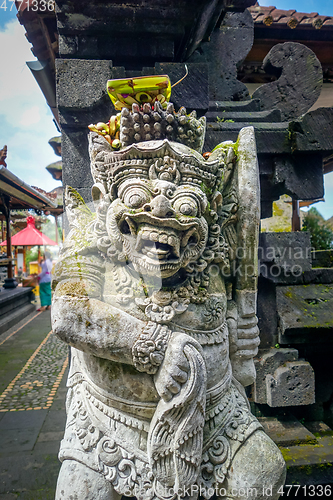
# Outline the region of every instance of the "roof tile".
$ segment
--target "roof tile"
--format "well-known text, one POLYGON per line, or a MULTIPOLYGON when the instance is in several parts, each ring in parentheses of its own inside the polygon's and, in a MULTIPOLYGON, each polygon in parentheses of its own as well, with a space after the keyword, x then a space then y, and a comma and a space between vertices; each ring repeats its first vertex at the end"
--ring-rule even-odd
POLYGON ((326 19, 330 19, 330 17, 328 16, 318 15, 316 18, 317 19, 319 19, 323 21, 323 23, 326 19))
POLYGON ((248 9, 252 12, 250 13, 261 13, 268 14, 272 11, 276 9, 275 8, 274 6, 269 7, 261 6, 254 6, 248 9))
POLYGON ((292 18, 291 16, 285 17, 287 16, 283 16, 281 17, 277 20, 275 20, 276 23, 283 24, 287 24, 290 20, 292 18))
POLYGON ((275 9, 270 13, 273 18, 273 19, 275 22, 279 21, 280 18, 284 17, 288 17, 293 16, 291 15, 297 11, 293 10, 285 10, 275 9))
POLYGON ((260 14, 260 16, 258 16, 257 21, 260 22, 267 24, 265 22, 265 19, 270 18, 271 18, 271 19, 273 23, 273 18, 267 14, 260 14))
POLYGON ((299 22, 301 22, 305 17, 306 19, 307 15, 306 13, 296 12, 293 14, 293 18, 294 18, 299 22))
POLYGON ((261 14, 260 12, 252 12, 251 14, 254 21, 256 21, 261 14))

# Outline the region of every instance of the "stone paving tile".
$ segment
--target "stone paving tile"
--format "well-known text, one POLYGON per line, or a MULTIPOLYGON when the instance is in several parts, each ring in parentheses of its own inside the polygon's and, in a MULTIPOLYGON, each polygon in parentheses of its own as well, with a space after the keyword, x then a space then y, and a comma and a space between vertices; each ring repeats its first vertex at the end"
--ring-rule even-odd
MULTIPOLYGON (((48 411, 47 416, 45 420, 41 429, 41 432, 46 432, 60 431, 64 432, 66 420, 66 415, 63 409, 59 410, 53 409, 53 405, 52 408, 48 411)), ((36 412, 29 412, 29 416, 32 413, 36 412)), ((19 414, 22 412, 16 412, 19 414)), ((1 422, 0 427, 1 429, 1 422)))
POLYGON ((60 443, 64 435, 64 431, 62 430, 60 431, 40 432, 38 436, 37 443, 51 442, 55 442, 60 443))
MULTIPOLYGON (((37 442, 34 447, 33 451, 35 455, 41 454, 45 454, 45 453, 50 456, 54 456, 57 459, 60 447, 60 443, 64 433, 60 433, 62 434, 60 439, 55 441, 41 442, 37 442)), ((57 470, 57 474, 55 477, 54 484, 56 484, 57 479, 59 470, 57 470)), ((58 461, 59 468, 60 470, 60 461, 58 461)))
POLYGON ((1 472, 0 481, 0 494, 17 494, 19 498, 28 498, 32 500, 46 500, 47 496, 42 493, 53 490, 53 495, 52 500, 54 500, 54 495, 57 478, 59 472, 60 466, 56 453, 39 453, 22 450, 20 453, 4 454, 0 454, 0 468, 1 472))
POLYGON ((15 429, 36 428, 41 429, 43 425, 47 415, 47 410, 39 410, 41 411, 27 412, 9 412, 5 413, 3 418, 0 423, 0 430, 10 430, 15 429))
POLYGON ((24 429, 20 429, 0 430, 0 434, 1 450, 2 453, 13 453, 25 451, 29 451, 33 450, 35 443, 39 433, 39 428, 26 428, 24 429))
POLYGON ((39 410, 41 411, 27 412, 7 412, 0 423, 0 432, 1 454, 10 454, 25 451, 32 451, 34 447, 39 434, 47 415, 47 410, 39 410))
POLYGON ((20 410, 45 409, 50 408, 67 366, 68 349, 67 345, 61 342, 51 331, 38 347, 21 370, 7 387, 0 397, 0 412, 20 410))
MULTIPOLYGON (((54 497, 55 493, 54 489, 44 488, 43 488, 39 490, 30 491, 19 493, 15 499, 16 500, 54 500, 54 497)), ((1 500, 1 496, 0 499, 1 500)))

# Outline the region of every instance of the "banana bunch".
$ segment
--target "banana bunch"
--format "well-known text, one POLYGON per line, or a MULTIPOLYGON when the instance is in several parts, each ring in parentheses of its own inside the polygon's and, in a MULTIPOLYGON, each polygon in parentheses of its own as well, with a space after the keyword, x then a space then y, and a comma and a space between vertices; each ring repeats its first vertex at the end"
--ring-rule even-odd
POLYGON ((96 123, 98 124, 91 124, 88 126, 89 130, 97 133, 103 136, 112 147, 114 149, 120 149, 121 145, 119 138, 120 121, 121 113, 116 114, 118 115, 112 115, 107 123, 101 122, 96 123))
POLYGON ((133 104, 137 104, 141 106, 145 103, 149 103, 153 106, 156 101, 159 101, 163 108, 165 109, 168 103, 165 96, 158 91, 160 90, 149 90, 149 92, 142 91, 132 95, 128 94, 122 94, 116 93, 117 99, 114 103, 115 110, 120 110, 125 107, 131 110, 133 104))

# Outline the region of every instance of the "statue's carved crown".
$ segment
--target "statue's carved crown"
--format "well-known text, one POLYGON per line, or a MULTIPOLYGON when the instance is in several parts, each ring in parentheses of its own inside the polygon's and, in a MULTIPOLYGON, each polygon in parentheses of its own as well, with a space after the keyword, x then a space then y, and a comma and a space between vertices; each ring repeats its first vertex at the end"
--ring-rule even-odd
POLYGON ((202 187, 203 183, 210 191, 219 183, 221 174, 221 160, 215 156, 205 160, 197 151, 191 150, 186 146, 176 142, 170 142, 166 138, 162 141, 148 141, 130 145, 118 151, 113 151, 102 137, 94 133, 90 133, 90 141, 92 160, 92 172, 95 183, 102 183, 106 191, 114 195, 117 187, 121 181, 132 177, 153 180, 159 179, 171 182, 177 185, 190 184, 202 187))

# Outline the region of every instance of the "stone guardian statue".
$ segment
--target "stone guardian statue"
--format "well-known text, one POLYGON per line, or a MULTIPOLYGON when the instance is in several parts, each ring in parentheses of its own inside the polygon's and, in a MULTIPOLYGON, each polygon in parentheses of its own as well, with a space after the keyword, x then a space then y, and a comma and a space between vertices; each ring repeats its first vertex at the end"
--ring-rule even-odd
POLYGON ((90 152, 95 212, 91 212, 79 195, 69 186, 66 190, 66 206, 70 229, 55 270, 52 320, 54 333, 72 347, 68 385, 66 430, 60 451, 61 468, 55 500, 115 500, 124 495, 143 500, 167 500, 202 497, 208 500, 214 495, 226 499, 263 498, 276 499, 282 491, 285 477, 285 465, 281 454, 250 411, 244 388, 255 380, 254 358, 259 344, 256 310, 257 254, 259 219, 259 182, 254 131, 252 127, 241 129, 236 143, 222 143, 205 159, 201 153, 205 129, 205 118, 197 119, 194 112, 188 115, 183 107, 177 114, 170 103, 165 110, 157 103, 121 109, 120 149, 116 152, 101 135, 90 131, 90 152))

